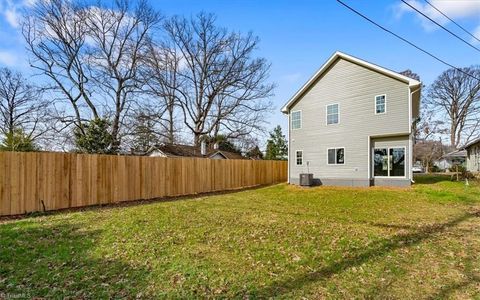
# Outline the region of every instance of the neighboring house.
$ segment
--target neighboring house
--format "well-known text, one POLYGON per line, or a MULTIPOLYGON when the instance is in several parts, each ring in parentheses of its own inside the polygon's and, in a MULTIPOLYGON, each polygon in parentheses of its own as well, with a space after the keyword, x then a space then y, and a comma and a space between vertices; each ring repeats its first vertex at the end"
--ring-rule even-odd
POLYGON ((315 183, 326 185, 367 186, 373 185, 409 186, 412 179, 412 155, 413 136, 412 125, 419 114, 421 82, 343 53, 337 51, 285 105, 281 111, 289 116, 289 183, 299 184, 299 173, 313 173, 315 183))
POLYGON ((475 173, 480 172, 480 138, 474 140, 462 148, 465 149, 467 153, 466 162, 466 169, 471 172, 475 173))
POLYGON ((452 167, 458 165, 465 165, 466 158, 467 154, 467 150, 456 150, 443 155, 441 158, 434 162, 434 165, 438 167, 441 170, 448 170, 452 167))
POLYGON ((202 152, 202 147, 198 147, 189 145, 175 144, 167 144, 163 145, 156 146, 149 154, 149 156, 168 157, 194 157, 216 159, 247 159, 240 154, 232 152, 220 150, 215 148, 215 145, 212 149, 208 149, 205 145, 202 152))

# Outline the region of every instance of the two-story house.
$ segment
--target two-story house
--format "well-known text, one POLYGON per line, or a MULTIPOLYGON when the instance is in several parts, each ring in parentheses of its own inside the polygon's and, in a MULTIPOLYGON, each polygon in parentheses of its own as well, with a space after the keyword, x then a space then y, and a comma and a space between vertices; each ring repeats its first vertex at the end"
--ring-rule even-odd
POLYGON ((413 125, 419 114, 421 82, 376 65, 337 51, 292 98, 282 107, 282 112, 288 115, 289 122, 288 149, 289 153, 288 174, 290 184, 298 184, 300 173, 313 173, 314 183, 325 185, 367 186, 375 185, 404 186, 410 185, 413 177, 412 171, 413 125))

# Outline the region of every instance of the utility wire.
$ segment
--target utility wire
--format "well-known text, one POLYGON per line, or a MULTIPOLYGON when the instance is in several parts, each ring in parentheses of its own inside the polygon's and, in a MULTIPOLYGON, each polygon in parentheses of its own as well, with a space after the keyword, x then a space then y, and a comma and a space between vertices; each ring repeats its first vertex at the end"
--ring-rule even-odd
POLYGON ((479 81, 480 81, 480 79, 475 76, 471 75, 470 73, 466 72, 459 68, 451 64, 418 46, 399 35, 386 28, 379 24, 374 21, 340 0, 336 0, 338 2, 350 10, 364 19, 378 27, 388 33, 396 37, 406 43, 410 45, 420 51, 424 53, 438 61, 458 71, 479 81))
POLYGON ((479 42, 480 42, 480 39, 478 38, 473 34, 458 23, 451 18, 447 16, 444 12, 439 9, 430 2, 428 0, 424 0, 426 3, 442 15, 458 27, 473 38, 479 42))
POLYGON ((480 48, 477 47, 473 45, 464 39, 445 27, 427 15, 412 5, 406 1, 405 0, 401 0, 402 2, 414 10, 419 14, 426 18, 435 24, 443 29, 450 34, 466 44, 467 45, 480 52, 480 48))

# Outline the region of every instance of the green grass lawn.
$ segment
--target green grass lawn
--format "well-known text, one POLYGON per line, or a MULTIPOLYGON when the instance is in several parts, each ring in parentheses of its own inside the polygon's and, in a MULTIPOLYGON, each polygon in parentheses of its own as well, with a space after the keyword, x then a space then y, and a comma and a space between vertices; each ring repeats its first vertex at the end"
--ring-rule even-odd
POLYGON ((476 183, 466 184, 430 177, 422 177, 412 189, 366 188, 337 188, 321 187, 305 189, 284 184, 234 193, 124 207, 102 208, 78 212, 62 213, 0 223, 0 296, 95 298, 196 298, 266 298, 270 297, 291 298, 447 298, 480 298, 480 186, 476 183))

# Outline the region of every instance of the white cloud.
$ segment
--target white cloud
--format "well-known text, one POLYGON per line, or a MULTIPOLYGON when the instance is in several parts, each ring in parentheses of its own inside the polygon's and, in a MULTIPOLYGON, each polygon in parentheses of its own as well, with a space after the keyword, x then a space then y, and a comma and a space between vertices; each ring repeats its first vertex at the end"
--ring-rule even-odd
POLYGON ((0 64, 2 64, 9 67, 15 66, 17 64, 17 60, 18 60, 16 55, 10 52, 6 51, 0 51, 0 64))
POLYGON ((480 44, 480 42, 477 40, 478 38, 480 41, 480 25, 478 26, 477 26, 475 30, 471 33, 477 38, 477 39, 472 38, 470 42, 474 44, 480 44))
MULTIPOLYGON (((429 2, 439 10, 455 21, 463 19, 474 19, 478 20, 478 16, 480 15, 480 1, 470 0, 430 0, 429 2)), ((444 25, 448 24, 450 21, 438 11, 427 3, 423 1, 415 0, 406 0, 409 4, 439 23, 439 24, 444 25)), ((407 13, 411 13, 415 14, 421 23, 423 28, 427 31, 438 29, 438 26, 415 11, 410 7, 402 2, 399 2, 395 8, 395 13, 397 17, 400 17, 407 13)))
POLYGON ((8 9, 4 11, 4 15, 7 21, 11 26, 15 28, 19 27, 20 19, 20 18, 16 10, 14 8, 12 9, 8 9))
POLYGON ((34 6, 37 1, 38 0, 24 0, 23 3, 24 6, 30 7, 34 6))
POLYGON ((3 17, 11 27, 16 28, 20 26, 21 21, 21 17, 22 17, 20 12, 23 8, 27 7, 31 7, 35 4, 36 0, 26 0, 22 1, 16 0, 0 0, 0 18, 3 17))

